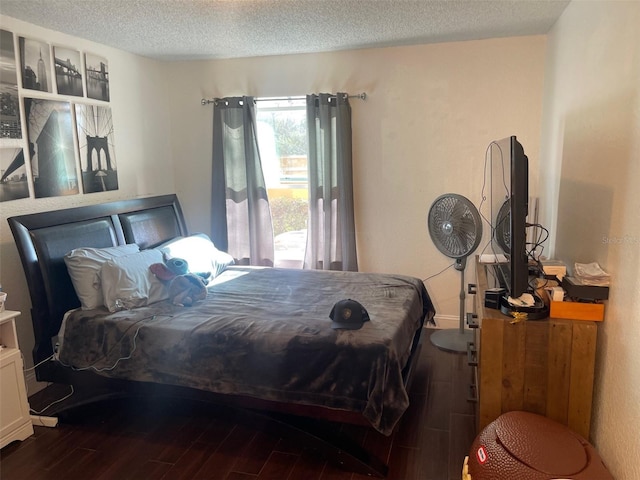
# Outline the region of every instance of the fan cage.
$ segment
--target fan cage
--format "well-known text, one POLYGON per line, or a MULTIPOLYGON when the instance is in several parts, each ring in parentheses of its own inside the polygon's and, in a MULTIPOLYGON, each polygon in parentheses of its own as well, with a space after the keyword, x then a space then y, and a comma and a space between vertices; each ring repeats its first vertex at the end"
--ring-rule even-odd
POLYGON ((506 200, 501 207, 496 218, 496 224, 494 230, 494 236, 496 241, 505 254, 511 254, 511 234, 510 230, 511 216, 510 204, 509 200, 506 200))
POLYGON ((456 194, 445 194, 437 198, 431 206, 428 217, 428 229, 432 240, 440 252, 451 258, 460 259, 469 256, 479 245, 482 235, 482 225, 480 215, 473 203, 463 196, 456 194))

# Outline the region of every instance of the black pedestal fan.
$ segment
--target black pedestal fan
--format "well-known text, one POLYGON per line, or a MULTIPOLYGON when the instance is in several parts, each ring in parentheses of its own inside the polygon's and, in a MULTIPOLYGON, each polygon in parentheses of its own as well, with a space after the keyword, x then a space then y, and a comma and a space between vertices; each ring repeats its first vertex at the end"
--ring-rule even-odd
POLYGON ((463 196, 449 193, 439 196, 433 203, 430 208, 427 221, 428 230, 432 240, 440 252, 449 257, 455 259, 455 267, 461 274, 460 308, 459 329, 440 329, 431 335, 431 341, 436 347, 453 352, 463 352, 467 350, 467 342, 473 341, 473 332, 464 329, 465 317, 465 284, 464 275, 467 257, 475 251, 482 239, 482 225, 480 215, 473 203, 463 196))

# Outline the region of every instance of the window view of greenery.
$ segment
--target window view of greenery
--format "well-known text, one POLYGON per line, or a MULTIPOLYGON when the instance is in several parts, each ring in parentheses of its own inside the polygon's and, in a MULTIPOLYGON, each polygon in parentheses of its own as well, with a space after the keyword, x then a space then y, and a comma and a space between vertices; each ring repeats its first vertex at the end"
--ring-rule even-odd
POLYGON ((302 268, 306 243, 308 208, 308 179, 306 110, 304 100, 296 100, 278 101, 262 100, 257 103, 257 123, 258 141, 262 163, 271 209, 274 229, 275 253, 275 266, 294 268, 302 268))

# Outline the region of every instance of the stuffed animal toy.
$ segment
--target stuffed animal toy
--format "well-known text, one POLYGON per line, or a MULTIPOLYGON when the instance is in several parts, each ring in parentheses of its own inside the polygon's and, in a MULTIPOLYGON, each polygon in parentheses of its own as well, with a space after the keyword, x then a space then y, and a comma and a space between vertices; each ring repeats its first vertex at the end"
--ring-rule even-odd
POLYGON ((188 264, 185 260, 178 258, 169 258, 164 254, 163 257, 165 264, 170 271, 176 275, 183 275, 188 273, 188 264))
POLYGON ((150 266, 151 272, 161 281, 168 286, 169 298, 174 305, 181 306, 191 306, 197 301, 206 298, 207 294, 206 284, 207 280, 200 275, 188 273, 188 266, 185 260, 174 258, 169 259, 165 258, 165 263, 157 263, 150 266))
POLYGON ((207 297, 206 281, 201 277, 194 274, 177 275, 169 284, 169 297, 173 304, 179 306, 192 306, 197 300, 202 300, 207 297))

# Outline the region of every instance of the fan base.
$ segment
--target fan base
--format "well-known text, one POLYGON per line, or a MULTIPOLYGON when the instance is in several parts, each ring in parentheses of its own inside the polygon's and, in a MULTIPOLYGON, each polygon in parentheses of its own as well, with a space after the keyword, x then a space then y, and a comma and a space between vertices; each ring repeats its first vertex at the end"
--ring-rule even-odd
POLYGON ((432 333, 430 337, 432 344, 443 350, 451 352, 463 353, 467 352, 467 344, 474 341, 474 332, 470 330, 463 330, 461 333, 460 329, 441 329, 443 330, 438 330, 432 333))

